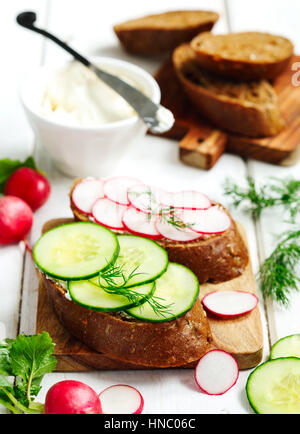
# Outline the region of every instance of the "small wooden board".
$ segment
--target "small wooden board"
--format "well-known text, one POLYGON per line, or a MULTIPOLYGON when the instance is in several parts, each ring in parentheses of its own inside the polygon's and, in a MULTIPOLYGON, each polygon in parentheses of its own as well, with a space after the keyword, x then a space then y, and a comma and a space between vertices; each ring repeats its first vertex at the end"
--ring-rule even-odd
POLYGON ((182 151, 186 157, 187 152, 181 150, 196 149, 198 138, 205 149, 199 148, 200 155, 212 155, 216 157, 213 163, 209 164, 204 168, 210 168, 222 154, 226 145, 226 151, 245 157, 252 158, 273 164, 288 166, 295 164, 300 158, 300 85, 294 86, 292 78, 295 73, 290 67, 295 63, 300 61, 300 56, 294 56, 291 61, 290 66, 278 77, 274 81, 273 85, 278 96, 278 102, 280 110, 285 118, 287 127, 278 136, 262 138, 250 138, 227 133, 225 146, 220 144, 220 138, 218 138, 219 146, 215 145, 215 140, 211 140, 211 136, 215 131, 222 132, 216 129, 197 114, 195 109, 185 95, 172 66, 171 61, 166 62, 159 70, 155 76, 161 89, 162 95, 162 104, 169 108, 174 114, 175 120, 175 125, 171 131, 166 133, 165 136, 179 140, 180 158, 187 164, 195 165, 196 157, 194 152, 185 162, 182 158, 182 151), (199 129, 196 134, 197 124, 199 129))
MULTIPOLYGON (((47 331, 55 343, 55 355, 58 361, 57 370, 62 371, 114 370, 146 369, 140 366, 113 360, 100 353, 90 349, 69 334, 59 322, 53 310, 43 286, 39 284, 36 329, 37 333, 47 331)), ((240 369, 246 369, 254 367, 262 360, 263 338, 259 307, 256 307, 253 311, 235 319, 221 319, 208 313, 208 319, 212 333, 215 347, 222 349, 232 354, 238 362, 240 369)), ((201 298, 209 292, 227 290, 242 290, 251 292, 256 294, 256 282, 250 262, 242 275, 227 282, 216 284, 209 283, 201 285, 200 292, 201 298)), ((73 221, 73 219, 54 219, 46 223, 43 229, 44 232, 57 225, 73 221)), ((246 234, 242 225, 238 223, 239 230, 246 241, 246 234)), ((192 364, 181 368, 192 368, 192 364)))
POLYGON ((181 83, 179 81, 174 70, 171 59, 158 70, 155 76, 161 90, 161 104, 170 109, 173 113, 175 120, 173 128, 161 136, 177 140, 179 140, 179 157, 183 163, 206 170, 212 168, 224 152, 227 139, 227 134, 217 129, 201 118, 195 111, 182 89, 181 83))

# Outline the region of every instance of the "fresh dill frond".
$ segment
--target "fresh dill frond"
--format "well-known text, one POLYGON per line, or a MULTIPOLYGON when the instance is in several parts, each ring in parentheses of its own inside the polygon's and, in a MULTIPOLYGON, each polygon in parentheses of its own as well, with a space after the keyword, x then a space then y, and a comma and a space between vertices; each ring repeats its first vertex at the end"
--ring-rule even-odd
POLYGON ((258 277, 261 289, 264 295, 269 297, 283 306, 289 305, 289 296, 292 291, 299 291, 300 277, 299 266, 300 268, 300 234, 299 225, 296 220, 300 210, 300 181, 292 178, 287 178, 283 179, 272 177, 258 188, 252 178, 248 176, 247 180, 248 186, 243 188, 236 184, 231 180, 227 180, 225 184, 225 195, 230 196, 233 202, 233 205, 237 207, 242 205, 244 210, 250 213, 256 220, 266 208, 277 207, 281 207, 289 217, 289 221, 285 222, 297 227, 283 233, 280 237, 277 245, 271 254, 262 264, 259 270, 258 277))
POLYGON ((162 303, 165 299, 153 295, 145 299, 145 295, 138 292, 136 287, 133 288, 127 287, 128 283, 135 277, 146 273, 137 273, 138 266, 133 269, 128 275, 125 274, 124 269, 124 264, 119 265, 115 263, 110 266, 105 270, 99 273, 99 277, 98 279, 99 285, 96 285, 108 293, 124 296, 131 302, 136 305, 140 305, 141 303, 148 303, 156 314, 156 315, 164 317, 171 313, 169 309, 173 304, 166 305, 162 303), (102 284, 104 279, 105 285, 102 284))
POLYGON ((259 270, 259 280, 262 291, 264 295, 285 306, 289 305, 289 296, 292 291, 299 291, 300 277, 299 267, 300 255, 300 230, 295 231, 289 231, 282 234, 281 240, 269 257, 264 261, 259 270))
POLYGON ((151 220, 152 217, 157 216, 162 220, 167 223, 171 225, 176 227, 177 229, 181 230, 192 227, 194 224, 185 223, 180 216, 178 210, 172 206, 164 206, 160 204, 155 195, 151 190, 147 190, 149 191, 144 191, 140 192, 136 191, 131 191, 131 194, 136 197, 143 196, 148 196, 149 200, 149 206, 145 207, 144 206, 145 216, 146 219, 151 220))
POLYGON ((158 214, 161 219, 167 223, 175 227, 179 230, 183 230, 187 228, 191 228, 193 225, 193 223, 187 223, 182 220, 178 214, 178 209, 177 211, 174 207, 170 206, 171 207, 163 207, 160 209, 158 214))
POLYGON ((291 219, 293 220, 300 210, 300 180, 296 180, 292 178, 281 179, 273 177, 269 178, 271 182, 266 183, 258 187, 252 177, 247 177, 247 185, 244 189, 228 178, 225 183, 224 190, 225 195, 230 196, 235 207, 243 205, 245 210, 251 213, 254 218, 258 218, 264 209, 276 206, 283 206, 288 213, 291 219))

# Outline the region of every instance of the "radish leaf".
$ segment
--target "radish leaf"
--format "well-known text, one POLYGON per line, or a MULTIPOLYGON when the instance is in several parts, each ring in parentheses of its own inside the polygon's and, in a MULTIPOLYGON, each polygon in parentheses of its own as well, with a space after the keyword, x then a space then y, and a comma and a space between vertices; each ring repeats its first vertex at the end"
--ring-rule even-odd
POLYGON ((28 167, 37 170, 36 164, 33 158, 32 157, 28 157, 24 162, 22 162, 18 160, 14 160, 8 159, 10 158, 0 160, 0 193, 3 193, 5 185, 5 184, 8 179, 13 173, 15 171, 20 168, 24 167, 28 167))

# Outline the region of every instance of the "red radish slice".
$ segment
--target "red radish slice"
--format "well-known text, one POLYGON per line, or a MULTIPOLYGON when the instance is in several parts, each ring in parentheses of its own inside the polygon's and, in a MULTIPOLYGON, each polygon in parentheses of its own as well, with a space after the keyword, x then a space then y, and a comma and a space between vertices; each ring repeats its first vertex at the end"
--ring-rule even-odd
POLYGON ((188 221, 191 225, 191 229, 197 233, 206 234, 216 234, 224 232, 229 229, 232 223, 230 218, 225 211, 217 206, 213 206, 206 210, 183 210, 183 218, 184 222, 188 221))
POLYGON ((142 184, 140 185, 136 185, 128 189, 128 200, 133 207, 142 212, 147 213, 154 213, 158 212, 160 206, 159 204, 159 200, 158 196, 160 195, 160 191, 152 187, 142 184))
POLYGON ((152 216, 146 214, 132 207, 128 207, 123 216, 123 224, 128 231, 136 235, 147 237, 153 239, 157 239, 162 238, 161 234, 157 230, 155 224, 156 219, 152 216))
POLYGON ((196 191, 183 191, 179 192, 166 192, 161 196, 160 201, 163 206, 171 206, 175 208, 188 209, 208 209, 212 204, 209 198, 204 194, 200 192, 196 191))
POLYGON ((118 204, 128 206, 129 202, 127 194, 129 188, 142 183, 136 178, 121 176, 117 177, 107 179, 104 184, 104 195, 109 199, 113 201, 118 204))
POLYGON ((143 410, 144 406, 144 400, 141 394, 138 390, 133 387, 128 385, 118 384, 119 385, 114 385, 107 388, 102 391, 99 396, 101 402, 103 414, 141 414, 143 410))
POLYGON ((187 228, 182 229, 175 226, 169 223, 165 220, 161 218, 157 218, 155 225, 157 230, 161 235, 162 237, 175 241, 182 242, 186 242, 193 241, 199 238, 201 238, 202 235, 195 232, 187 228))
POLYGON ((214 314, 224 317, 233 317, 241 315, 247 313, 251 311, 257 306, 258 302, 258 298, 253 294, 248 292, 242 291, 234 291, 226 290, 224 291, 215 291, 208 294, 203 297, 202 302, 204 307, 214 314))
POLYGON ((103 180, 96 178, 87 178, 78 184, 77 184, 72 193, 72 201, 75 207, 80 211, 87 214, 91 214, 92 211, 92 207, 97 199, 104 197, 103 188, 103 180))
POLYGON ((208 352, 199 360, 195 370, 195 380, 200 389, 205 393, 212 395, 222 395, 235 385, 239 376, 239 369, 236 360, 228 353, 222 350, 215 349, 208 352))
POLYGON ((102 198, 97 200, 94 205, 92 209, 92 215, 96 223, 100 224, 114 230, 123 230, 124 228, 122 221, 123 214, 127 208, 127 206, 117 204, 106 198, 102 198))

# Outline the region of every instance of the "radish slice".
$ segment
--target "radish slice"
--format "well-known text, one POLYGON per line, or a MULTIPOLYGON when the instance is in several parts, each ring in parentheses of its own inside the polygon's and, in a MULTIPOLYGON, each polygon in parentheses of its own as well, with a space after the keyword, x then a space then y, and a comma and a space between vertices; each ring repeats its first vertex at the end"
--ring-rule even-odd
POLYGON ((160 201, 163 206, 171 206, 175 208, 188 209, 206 209, 210 208, 212 204, 210 200, 207 196, 200 192, 196 191, 182 191, 180 192, 166 192, 161 196, 160 201))
POLYGON ((111 229, 120 230, 125 229, 122 222, 123 214, 127 208, 127 206, 117 204, 106 198, 102 198, 97 200, 94 205, 92 209, 92 215, 96 223, 100 224, 107 227, 111 229))
POLYGON ((72 193, 72 201, 75 207, 80 211, 86 214, 91 214, 93 205, 97 199, 104 197, 103 186, 103 180, 96 178, 87 178, 78 184, 77 184, 72 193))
POLYGON ((121 177, 116 177, 107 179, 104 184, 104 195, 109 199, 118 204, 128 206, 129 202, 127 194, 129 188, 136 185, 143 184, 138 179, 130 177, 123 177, 119 176, 121 177))
POLYGON ((191 223, 191 230, 203 234, 218 234, 224 232, 230 228, 232 222, 230 218, 227 213, 217 206, 213 206, 206 210, 183 210, 183 221, 191 223))
POLYGON ((152 187, 142 184, 140 185, 136 185, 128 189, 128 200, 133 207, 142 212, 147 213, 154 213, 158 212, 160 207, 159 200, 160 191, 152 187))
POLYGON ((257 306, 258 302, 258 298, 253 294, 248 292, 242 291, 234 291, 226 290, 224 291, 215 291, 208 294, 202 299, 202 303, 204 307, 214 314, 224 317, 233 317, 241 315, 247 313, 251 311, 257 306))
POLYGON ((143 410, 144 406, 144 400, 141 394, 138 390, 133 387, 128 385, 118 384, 119 385, 114 385, 107 388, 102 391, 99 396, 101 402, 102 410, 103 414, 141 414, 143 410))
POLYGON ((123 216, 123 224, 126 229, 130 232, 134 234, 154 239, 162 238, 161 234, 157 231, 155 224, 156 219, 152 216, 146 214, 132 207, 128 207, 123 216))
POLYGON ((202 235, 193 231, 188 228, 181 229, 171 224, 164 220, 165 219, 158 218, 155 223, 156 229, 161 235, 162 237, 175 241, 182 242, 186 242, 193 241, 197 239, 201 238, 202 235))
POLYGON ((199 360, 195 370, 195 380, 200 389, 205 393, 212 395, 219 395, 223 394, 236 384, 239 374, 239 369, 236 360, 228 353, 222 350, 215 349, 208 352, 199 360))

